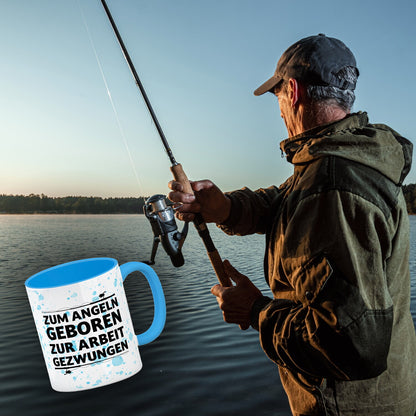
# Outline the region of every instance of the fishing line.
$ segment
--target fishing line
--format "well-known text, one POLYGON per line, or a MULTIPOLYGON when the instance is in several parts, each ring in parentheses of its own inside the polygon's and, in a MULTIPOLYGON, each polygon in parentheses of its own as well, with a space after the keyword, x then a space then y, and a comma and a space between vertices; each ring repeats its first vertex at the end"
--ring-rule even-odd
POLYGON ((86 19, 80 4, 79 0, 78 0, 78 4, 82 18, 84 26, 88 35, 89 41, 94 53, 95 58, 103 81, 110 101, 113 112, 114 113, 119 131, 130 161, 130 163, 132 168, 139 187, 139 195, 144 195, 143 191, 143 187, 136 169, 130 149, 121 123, 119 118, 118 113, 111 95, 111 93, 105 76, 101 62, 98 56, 97 51, 88 26, 86 19))
MULTIPOLYGON (((181 164, 176 162, 172 152, 154 111, 132 61, 123 41, 105 0, 101 0, 102 4, 120 47, 127 64, 134 78, 157 129, 161 140, 172 164, 171 169, 174 179, 182 185, 184 192, 193 194, 194 192, 190 183, 183 169, 181 164)), ((225 272, 224 266, 220 256, 212 240, 207 226, 201 214, 199 213, 195 215, 193 222, 198 233, 204 243, 206 250, 219 281, 224 286, 232 286, 231 280, 225 272)), ((158 202, 161 199, 157 198, 158 202)), ((160 195, 154 196, 159 197, 160 195)))

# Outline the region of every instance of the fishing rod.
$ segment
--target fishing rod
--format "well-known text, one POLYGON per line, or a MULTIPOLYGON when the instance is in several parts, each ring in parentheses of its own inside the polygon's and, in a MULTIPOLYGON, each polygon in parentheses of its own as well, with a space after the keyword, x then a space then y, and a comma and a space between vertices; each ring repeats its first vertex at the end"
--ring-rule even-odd
MULTIPOLYGON (((132 61, 105 0, 100 0, 103 6, 129 68, 145 102, 172 165, 170 168, 174 178, 178 182, 182 184, 184 193, 194 194, 192 187, 180 163, 175 160, 171 149, 161 127, 132 61)), ((206 224, 201 214, 197 213, 193 222, 197 231, 205 246, 207 253, 217 277, 222 286, 232 286, 231 281, 225 272, 221 258, 213 242, 206 224)), ((177 231, 167 231, 163 228, 165 224, 157 215, 152 215, 153 211, 150 209, 147 213, 145 212, 146 216, 158 221, 158 224, 152 223, 152 228, 154 229, 156 246, 157 248, 158 238, 163 238, 167 236, 164 240, 164 246, 175 241, 180 241, 179 250, 184 239, 183 235, 187 232, 173 234, 177 231), (160 237, 155 234, 162 233, 160 237)), ((154 214, 160 212, 167 213, 169 208, 163 205, 161 211, 154 211, 154 214)), ((151 206, 156 207, 157 202, 160 207, 161 200, 149 202, 151 206)), ((156 249, 154 244, 152 256, 153 260, 156 249)), ((183 262, 180 261, 176 263, 182 266, 183 262)), ((171 225, 173 219, 169 218, 171 225)))

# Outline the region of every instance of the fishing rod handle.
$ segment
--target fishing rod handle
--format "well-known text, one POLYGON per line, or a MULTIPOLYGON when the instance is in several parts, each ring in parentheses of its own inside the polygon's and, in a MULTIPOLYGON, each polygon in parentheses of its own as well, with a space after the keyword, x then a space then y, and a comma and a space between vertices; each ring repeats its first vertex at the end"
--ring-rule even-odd
MULTIPOLYGON (((228 287, 232 286, 230 278, 226 275, 221 257, 216 249, 210 236, 209 231, 205 223, 201 214, 196 214, 194 224, 199 234, 202 239, 207 250, 207 253, 217 277, 217 278, 222 286, 228 287)), ((177 182, 181 183, 183 187, 183 192, 187 193, 194 194, 192 187, 180 163, 175 165, 171 166, 171 170, 174 178, 177 182)))
POLYGON ((190 194, 194 194, 192 187, 180 163, 179 163, 175 165, 172 165, 170 169, 171 169, 174 179, 178 182, 183 186, 183 192, 190 194))
POLYGON ((215 248, 215 250, 211 252, 207 252, 209 258, 218 280, 222 286, 227 287, 231 287, 232 285, 230 278, 226 275, 223 264, 223 262, 217 250, 215 248))
POLYGON ((210 236, 209 231, 207 227, 200 214, 197 214, 195 219, 194 224, 199 234, 202 239, 207 251, 207 253, 218 280, 222 286, 231 288, 232 284, 230 279, 225 272, 223 262, 218 251, 215 247, 210 236))
POLYGON ((212 240, 207 226, 203 219, 202 215, 199 213, 196 214, 193 222, 205 246, 207 253, 220 284, 225 287, 233 286, 230 279, 225 272, 224 266, 221 258, 212 240))

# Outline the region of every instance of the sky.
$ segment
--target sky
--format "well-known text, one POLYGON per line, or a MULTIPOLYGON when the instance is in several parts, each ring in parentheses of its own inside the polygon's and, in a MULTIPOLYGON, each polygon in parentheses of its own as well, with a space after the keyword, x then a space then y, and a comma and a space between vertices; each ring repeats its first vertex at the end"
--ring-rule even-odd
MULTIPOLYGON (((343 40, 355 54, 360 72, 353 111, 367 111, 371 122, 387 124, 411 141, 415 142, 414 76, 416 65, 416 2, 412 0, 313 0, 282 1, 274 0, 106 0, 175 157, 191 180, 209 178, 225 191, 247 186, 252 189, 281 183, 292 173, 292 167, 281 155, 279 143, 288 136, 273 94, 255 97, 252 92, 273 74, 278 59, 285 49, 300 38, 321 33, 343 40)), ((171 180, 170 163, 143 100, 124 59, 100 0, 0 0, 0 34, 1 54, 0 77, 0 194, 43 194, 54 197, 72 195, 111 197, 147 196, 168 193, 167 183, 171 180)), ((412 168, 406 183, 416 183, 416 168, 412 168)))

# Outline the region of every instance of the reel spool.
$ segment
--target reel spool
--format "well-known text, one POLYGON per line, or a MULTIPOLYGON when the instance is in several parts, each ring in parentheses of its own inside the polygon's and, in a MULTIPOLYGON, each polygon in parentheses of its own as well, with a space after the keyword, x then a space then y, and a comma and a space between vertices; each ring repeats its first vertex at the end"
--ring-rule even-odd
POLYGON ((171 206, 166 204, 166 199, 164 195, 157 194, 152 196, 145 201, 144 213, 150 222, 154 236, 152 251, 150 261, 144 263, 152 265, 154 262, 159 242, 161 242, 164 249, 171 259, 172 263, 175 267, 181 267, 184 263, 184 258, 181 251, 184 242, 188 232, 188 223, 186 222, 181 232, 178 231, 175 219, 174 210, 171 206))

